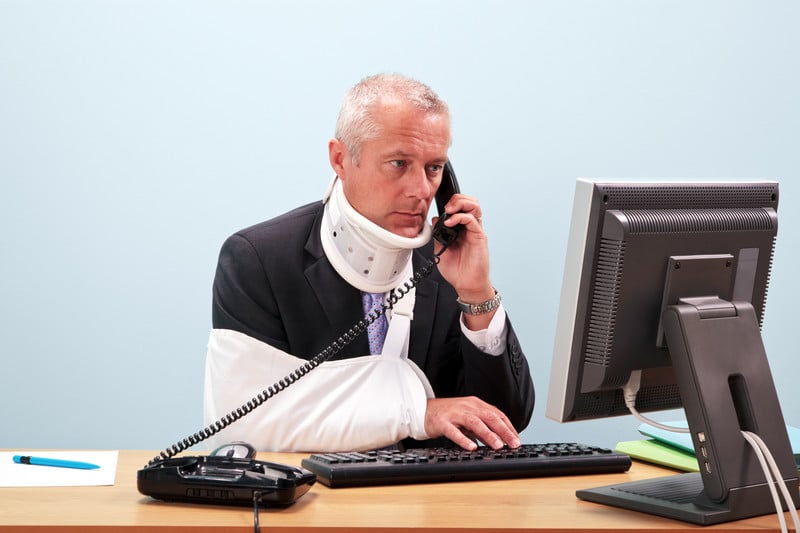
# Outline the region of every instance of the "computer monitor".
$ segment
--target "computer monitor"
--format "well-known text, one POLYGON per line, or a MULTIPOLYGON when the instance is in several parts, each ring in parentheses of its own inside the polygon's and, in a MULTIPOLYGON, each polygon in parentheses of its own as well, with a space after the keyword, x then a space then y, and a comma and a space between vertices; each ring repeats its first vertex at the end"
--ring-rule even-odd
POLYGON ((560 423, 630 414, 622 390, 627 383, 641 382, 634 406, 639 413, 683 407, 701 472, 577 491, 578 498, 702 524, 711 524, 775 512, 775 507, 756 455, 742 435, 742 429, 758 434, 769 447, 798 505, 798 475, 760 333, 777 229, 778 183, 768 181, 742 182, 641 182, 577 180, 557 326, 546 415, 560 423))

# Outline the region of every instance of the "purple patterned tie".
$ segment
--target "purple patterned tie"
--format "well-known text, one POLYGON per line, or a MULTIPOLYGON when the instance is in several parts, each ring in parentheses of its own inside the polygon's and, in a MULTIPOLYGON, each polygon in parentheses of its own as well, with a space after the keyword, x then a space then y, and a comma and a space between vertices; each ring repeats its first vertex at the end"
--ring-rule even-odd
MULTIPOLYGON (((386 315, 382 314, 378 319, 367 327, 370 354, 380 354, 382 350, 388 328, 388 321, 386 315)), ((381 310, 383 298, 383 293, 370 293, 362 292, 362 303, 364 314, 366 315, 374 311, 381 310)))

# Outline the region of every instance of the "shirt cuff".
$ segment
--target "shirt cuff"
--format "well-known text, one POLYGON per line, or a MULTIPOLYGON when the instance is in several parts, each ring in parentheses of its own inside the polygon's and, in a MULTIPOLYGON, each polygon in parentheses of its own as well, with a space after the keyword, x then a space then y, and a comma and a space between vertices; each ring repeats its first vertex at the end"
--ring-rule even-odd
POLYGON ((466 338, 483 352, 490 355, 497 356, 504 353, 507 342, 507 335, 506 314, 502 302, 498 307, 489 325, 486 329, 475 331, 468 329, 464 321, 462 313, 460 322, 462 331, 466 338))

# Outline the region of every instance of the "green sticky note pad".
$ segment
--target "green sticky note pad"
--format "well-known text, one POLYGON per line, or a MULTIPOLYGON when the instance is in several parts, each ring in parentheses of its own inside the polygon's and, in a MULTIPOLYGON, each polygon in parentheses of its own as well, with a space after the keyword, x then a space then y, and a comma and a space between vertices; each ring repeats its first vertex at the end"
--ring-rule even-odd
POLYGON ((696 472, 700 470, 695 456, 672 446, 662 443, 654 439, 649 439, 645 440, 627 441, 618 443, 614 451, 629 454, 632 458, 665 466, 688 472, 696 472))

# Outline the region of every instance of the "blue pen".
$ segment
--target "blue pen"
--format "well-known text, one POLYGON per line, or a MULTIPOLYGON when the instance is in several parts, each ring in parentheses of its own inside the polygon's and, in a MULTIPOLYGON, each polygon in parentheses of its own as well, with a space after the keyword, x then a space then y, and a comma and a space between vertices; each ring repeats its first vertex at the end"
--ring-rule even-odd
POLYGON ((85 469, 97 469, 101 466, 92 463, 59 459, 31 456, 25 456, 16 455, 12 457, 15 463, 66 468, 85 469))

